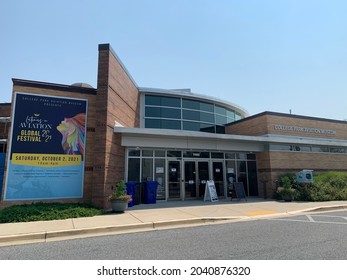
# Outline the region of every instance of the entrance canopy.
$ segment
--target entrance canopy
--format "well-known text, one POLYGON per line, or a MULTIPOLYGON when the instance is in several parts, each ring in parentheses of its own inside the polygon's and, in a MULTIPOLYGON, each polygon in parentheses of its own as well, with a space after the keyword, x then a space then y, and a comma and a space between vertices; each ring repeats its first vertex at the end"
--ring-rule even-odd
POLYGON ((201 132, 183 131, 160 129, 151 129, 115 127, 114 132, 122 134, 121 145, 127 147, 140 147, 182 149, 222 150, 244 151, 253 152, 259 152, 264 150, 264 144, 268 142, 268 137, 242 136, 236 135, 214 134, 201 132))
POLYGON ((201 132, 178 130, 162 129, 134 128, 129 128, 116 126, 113 131, 116 133, 120 133, 122 136, 121 145, 127 147, 161 148, 184 149, 194 149, 234 151, 259 152, 266 151, 266 144, 288 144, 288 143, 300 145, 319 145, 335 147, 336 146, 343 146, 347 147, 347 142, 343 141, 324 138, 294 137, 292 136, 278 135, 251 136, 243 135, 216 134, 201 132))

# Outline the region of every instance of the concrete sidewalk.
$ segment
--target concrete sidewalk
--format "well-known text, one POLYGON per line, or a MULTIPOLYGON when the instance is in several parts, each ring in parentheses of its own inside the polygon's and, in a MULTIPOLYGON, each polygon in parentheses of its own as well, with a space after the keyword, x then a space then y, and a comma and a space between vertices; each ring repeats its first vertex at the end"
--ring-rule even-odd
POLYGON ((83 218, 77 218, 62 220, 0 224, 0 246, 39 242, 44 242, 60 240, 113 234, 145 231, 188 226, 236 221, 240 221, 288 215, 297 215, 306 211, 322 211, 342 209, 347 209, 347 201, 311 202, 284 202, 272 200, 266 200, 258 198, 254 198, 247 201, 243 200, 239 201, 221 200, 218 202, 207 202, 195 200, 189 201, 179 201, 159 202, 155 204, 142 204, 131 207, 124 213, 120 214, 112 213, 106 215, 83 218))

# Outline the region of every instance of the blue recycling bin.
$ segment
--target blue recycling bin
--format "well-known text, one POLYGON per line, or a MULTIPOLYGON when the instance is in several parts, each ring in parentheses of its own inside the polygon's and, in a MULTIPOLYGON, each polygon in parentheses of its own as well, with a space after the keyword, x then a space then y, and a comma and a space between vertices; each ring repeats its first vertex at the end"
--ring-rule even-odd
POLYGON ((155 204, 156 202, 157 193, 158 183, 157 181, 149 181, 145 182, 145 190, 144 203, 147 204, 155 204))
POLYGON ((135 205, 136 195, 136 185, 139 183, 135 182, 127 182, 126 184, 127 194, 131 196, 133 200, 128 203, 128 207, 131 207, 135 205))

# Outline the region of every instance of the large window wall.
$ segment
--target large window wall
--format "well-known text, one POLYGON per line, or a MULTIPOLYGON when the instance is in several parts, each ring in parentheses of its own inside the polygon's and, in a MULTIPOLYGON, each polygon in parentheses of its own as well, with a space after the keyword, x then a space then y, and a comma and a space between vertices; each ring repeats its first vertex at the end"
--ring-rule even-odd
POLYGON ((181 198, 179 188, 191 183, 192 179, 188 176, 186 168, 187 162, 195 164, 196 168, 205 163, 207 167, 207 172, 205 180, 213 179, 218 187, 218 194, 223 197, 230 196, 229 187, 235 182, 243 182, 247 196, 258 196, 256 155, 252 153, 215 152, 204 151, 170 150, 129 149, 127 151, 127 159, 126 180, 138 182, 155 181, 159 182, 157 196, 157 200, 163 200, 170 199, 170 192, 173 193, 173 184, 169 178, 174 169, 174 174, 178 176, 175 190, 178 192, 176 198, 181 198), (176 164, 173 169, 172 163, 176 164))
POLYGON ((218 105, 213 103, 204 102, 186 98, 161 96, 146 94, 145 97, 145 128, 152 128, 171 129, 195 131, 199 131, 224 134, 225 132, 224 125, 233 122, 242 118, 240 114, 235 111, 218 105))

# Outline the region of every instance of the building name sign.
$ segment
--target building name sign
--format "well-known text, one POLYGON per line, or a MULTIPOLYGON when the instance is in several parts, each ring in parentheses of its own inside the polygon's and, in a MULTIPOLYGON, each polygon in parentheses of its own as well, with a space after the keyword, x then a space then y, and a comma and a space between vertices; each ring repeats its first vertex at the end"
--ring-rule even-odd
POLYGON ((276 130, 289 131, 301 132, 310 133, 320 134, 331 135, 336 135, 336 131, 335 130, 331 130, 314 128, 301 127, 285 125, 274 125, 274 129, 276 130))

